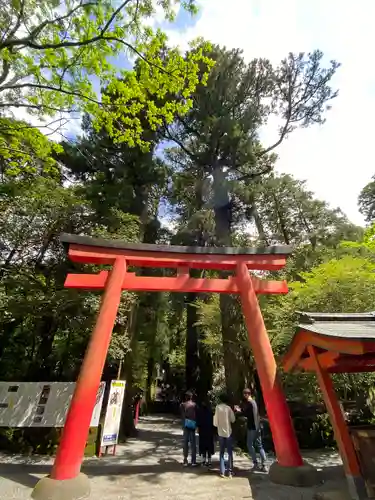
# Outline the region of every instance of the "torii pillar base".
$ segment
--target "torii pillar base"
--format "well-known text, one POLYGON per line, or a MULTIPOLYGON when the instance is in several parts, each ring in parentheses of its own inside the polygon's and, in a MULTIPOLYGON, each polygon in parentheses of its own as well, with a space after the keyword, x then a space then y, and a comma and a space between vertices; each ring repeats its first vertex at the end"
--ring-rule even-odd
POLYGON ((35 500, 81 500, 89 498, 91 490, 90 487, 90 482, 88 478, 85 474, 81 473, 79 475, 71 479, 63 480, 58 480, 47 477, 42 478, 37 484, 32 493, 31 497, 35 500))
POLYGON ((298 487, 311 487, 316 485, 320 482, 317 469, 307 462, 303 462, 303 465, 295 467, 288 467, 280 465, 276 460, 270 467, 269 472, 269 478, 273 483, 298 487))

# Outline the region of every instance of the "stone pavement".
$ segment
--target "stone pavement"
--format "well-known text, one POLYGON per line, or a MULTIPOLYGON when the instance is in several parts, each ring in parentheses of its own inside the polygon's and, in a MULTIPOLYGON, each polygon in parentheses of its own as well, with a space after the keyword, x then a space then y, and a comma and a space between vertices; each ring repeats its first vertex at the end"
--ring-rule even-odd
MULTIPOLYGON (((221 479, 218 474, 218 454, 214 458, 214 470, 208 471, 204 468, 183 468, 181 464, 181 430, 178 423, 166 417, 153 416, 141 418, 139 426, 139 437, 117 447, 117 457, 106 457, 99 459, 86 459, 82 470, 90 477, 92 488, 91 500, 128 500, 132 499, 163 500, 230 500, 234 499, 263 500, 312 500, 314 493, 318 491, 332 490, 338 487, 346 487, 340 461, 336 453, 330 452, 308 454, 304 457, 321 470, 322 483, 315 488, 302 489, 272 484, 265 473, 249 473, 250 463, 245 455, 235 456, 235 477, 231 479, 221 479)), ((0 455, 0 500, 13 499, 22 500, 30 498, 30 494, 38 479, 49 473, 52 462, 49 458, 0 455)))

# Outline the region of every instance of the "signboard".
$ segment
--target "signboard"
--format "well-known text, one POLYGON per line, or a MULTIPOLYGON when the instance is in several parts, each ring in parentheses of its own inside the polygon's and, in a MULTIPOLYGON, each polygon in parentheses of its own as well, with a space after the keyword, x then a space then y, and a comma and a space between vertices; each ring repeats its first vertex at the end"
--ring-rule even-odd
POLYGON ((108 402, 104 424, 103 428, 101 446, 109 446, 116 445, 118 441, 118 436, 119 432, 121 415, 126 383, 123 381, 116 380, 111 382, 111 384, 108 402))
MULTIPOLYGON (((63 427, 75 387, 75 382, 24 382, 20 383, 12 382, 0 382, 0 427, 63 427)), ((90 425, 93 427, 98 427, 105 387, 105 382, 102 382, 98 390, 96 402, 90 425)))

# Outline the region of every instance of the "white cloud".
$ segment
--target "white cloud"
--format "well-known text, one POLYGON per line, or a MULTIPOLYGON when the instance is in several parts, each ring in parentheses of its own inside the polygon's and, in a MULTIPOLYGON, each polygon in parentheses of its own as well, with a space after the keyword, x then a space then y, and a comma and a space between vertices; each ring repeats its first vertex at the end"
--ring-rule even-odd
MULTIPOLYGON (((360 191, 375 172, 370 148, 372 135, 371 119, 375 111, 375 68, 372 64, 372 54, 375 43, 375 31, 372 24, 375 14, 375 2, 371 0, 360 0, 355 4, 338 0, 308 2, 299 0, 236 0, 200 0, 201 12, 196 24, 183 32, 169 31, 171 43, 186 47, 188 41, 198 36, 230 48, 242 48, 247 59, 260 56, 269 58, 276 63, 290 51, 308 51, 317 48, 322 49, 328 59, 335 59, 343 64, 333 82, 340 90, 340 95, 333 103, 333 109, 329 112, 325 126, 296 131, 278 150, 279 157, 277 170, 290 173, 301 179, 307 179, 308 186, 321 198, 326 200, 334 206, 340 206, 354 222, 362 224, 363 220, 357 209, 357 198, 360 191)), ((265 143, 272 140, 276 129, 270 125, 264 132, 263 137, 265 143)))

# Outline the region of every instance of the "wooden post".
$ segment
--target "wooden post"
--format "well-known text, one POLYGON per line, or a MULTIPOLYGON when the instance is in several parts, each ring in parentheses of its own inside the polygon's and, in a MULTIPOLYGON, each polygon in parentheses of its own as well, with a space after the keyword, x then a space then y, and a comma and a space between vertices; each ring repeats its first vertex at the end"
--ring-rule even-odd
POLYGON ((354 446, 339 402, 330 376, 328 372, 322 368, 314 346, 308 346, 308 352, 313 363, 317 378, 332 425, 334 432, 335 439, 337 443, 341 457, 343 461, 344 468, 352 498, 366 498, 365 493, 365 488, 354 446))
POLYGON ((303 463, 286 400, 278 380, 276 363, 264 322, 248 269, 245 263, 239 263, 237 267, 237 281, 240 291, 243 311, 248 331, 249 342, 253 352, 272 433, 278 463, 282 466, 293 467, 300 467, 303 463))
POLYGON ((126 272, 126 260, 122 257, 118 257, 115 262, 107 280, 98 317, 84 359, 67 416, 51 475, 52 480, 65 480, 75 478, 80 472, 87 437, 98 390, 118 309, 121 297, 122 287, 126 272))
POLYGON ((121 358, 119 362, 117 377, 117 380, 120 380, 121 376, 122 368, 123 361, 121 358))
POLYGON ((141 400, 139 400, 136 405, 135 412, 135 420, 134 418, 135 422, 134 421, 135 428, 138 425, 139 417, 140 408, 141 400))

